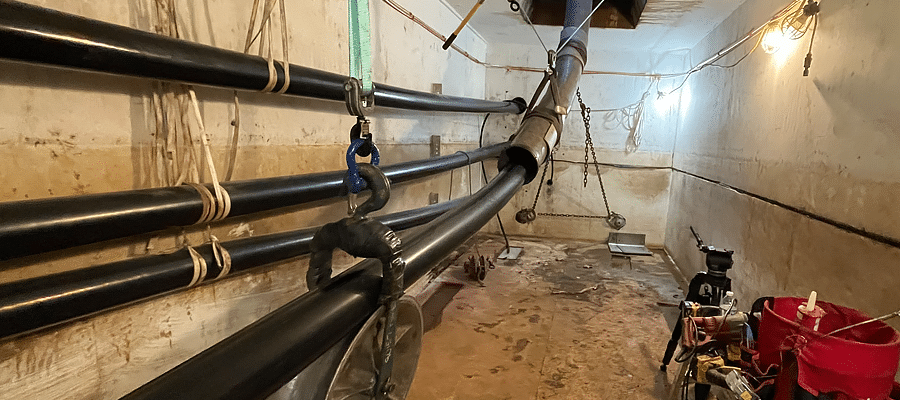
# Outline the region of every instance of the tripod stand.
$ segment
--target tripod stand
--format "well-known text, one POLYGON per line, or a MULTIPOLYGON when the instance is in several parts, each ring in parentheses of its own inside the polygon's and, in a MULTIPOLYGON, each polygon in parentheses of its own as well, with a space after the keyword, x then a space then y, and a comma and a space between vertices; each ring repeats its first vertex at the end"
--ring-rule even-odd
MULTIPOLYGON (((706 255, 706 263, 707 271, 701 271, 692 278, 685 301, 682 301, 679 307, 682 313, 676 321, 671 337, 666 348, 660 369, 665 372, 673 356, 683 332, 683 315, 687 302, 694 303, 705 306, 719 306, 726 292, 731 291, 731 279, 726 276, 726 272, 733 266, 733 250, 717 249, 713 246, 705 245, 700 237, 692 227, 689 227, 696 240, 698 249, 706 255)), ((709 392, 709 385, 697 384, 695 388, 696 399, 705 399, 709 392)))

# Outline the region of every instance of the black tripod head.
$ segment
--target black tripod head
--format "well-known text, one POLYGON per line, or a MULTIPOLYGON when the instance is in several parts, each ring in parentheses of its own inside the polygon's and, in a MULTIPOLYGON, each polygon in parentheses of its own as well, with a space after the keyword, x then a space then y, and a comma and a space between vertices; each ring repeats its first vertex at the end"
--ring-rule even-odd
POLYGON ((697 246, 702 252, 706 254, 706 265, 709 274, 716 276, 724 276, 729 269, 731 269, 734 263, 733 258, 734 251, 725 249, 717 249, 713 246, 705 245, 703 241, 691 225, 690 229, 697 242, 697 246))

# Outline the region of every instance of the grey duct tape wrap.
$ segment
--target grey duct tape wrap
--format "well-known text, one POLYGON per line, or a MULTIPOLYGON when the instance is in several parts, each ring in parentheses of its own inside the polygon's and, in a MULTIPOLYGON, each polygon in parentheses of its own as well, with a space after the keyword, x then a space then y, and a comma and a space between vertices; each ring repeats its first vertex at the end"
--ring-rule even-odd
POLYGON ((353 215, 336 222, 324 225, 315 235, 311 243, 311 256, 307 276, 307 284, 310 290, 322 288, 331 282, 333 252, 337 247, 356 257, 379 259, 382 264, 382 280, 381 301, 386 309, 382 345, 380 353, 377 378, 371 394, 377 399, 386 398, 390 393, 388 382, 393 366, 393 349, 395 342, 398 311, 398 302, 404 290, 403 279, 405 264, 402 258, 402 244, 398 236, 388 227, 381 222, 365 217, 369 213, 381 209, 390 198, 390 186, 387 178, 377 167, 366 163, 358 165, 359 173, 372 191, 371 197, 357 208, 353 215))

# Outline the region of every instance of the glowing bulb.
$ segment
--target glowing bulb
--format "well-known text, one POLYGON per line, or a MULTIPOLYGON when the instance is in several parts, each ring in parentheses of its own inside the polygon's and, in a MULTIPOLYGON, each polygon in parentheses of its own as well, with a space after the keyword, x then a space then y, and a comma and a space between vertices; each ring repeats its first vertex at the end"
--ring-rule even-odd
POLYGON ((666 114, 672 107, 678 103, 678 95, 674 93, 666 93, 658 91, 656 99, 654 103, 658 112, 662 114, 666 114))
POLYGON ((779 51, 783 47, 786 45, 789 39, 782 33, 780 29, 777 28, 773 29, 769 29, 764 35, 762 40, 761 45, 764 51, 769 54, 773 54, 779 51))
POLYGON ((788 26, 784 27, 783 35, 786 39, 793 40, 798 39, 803 36, 803 32, 799 30, 792 24, 788 26))

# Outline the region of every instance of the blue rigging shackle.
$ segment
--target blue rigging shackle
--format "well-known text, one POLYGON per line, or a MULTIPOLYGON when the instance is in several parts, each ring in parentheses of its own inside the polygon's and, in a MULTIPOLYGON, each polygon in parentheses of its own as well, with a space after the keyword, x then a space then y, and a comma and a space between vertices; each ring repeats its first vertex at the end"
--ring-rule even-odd
MULTIPOLYGON (((367 140, 363 139, 354 139, 348 148, 346 155, 346 159, 348 168, 348 180, 347 182, 349 193, 358 193, 363 190, 366 186, 365 180, 360 177, 359 170, 356 159, 357 153, 361 146, 367 143, 367 140)), ((379 152, 374 142, 368 141, 371 147, 371 153, 370 164, 374 166, 378 166, 380 159, 379 152)))

